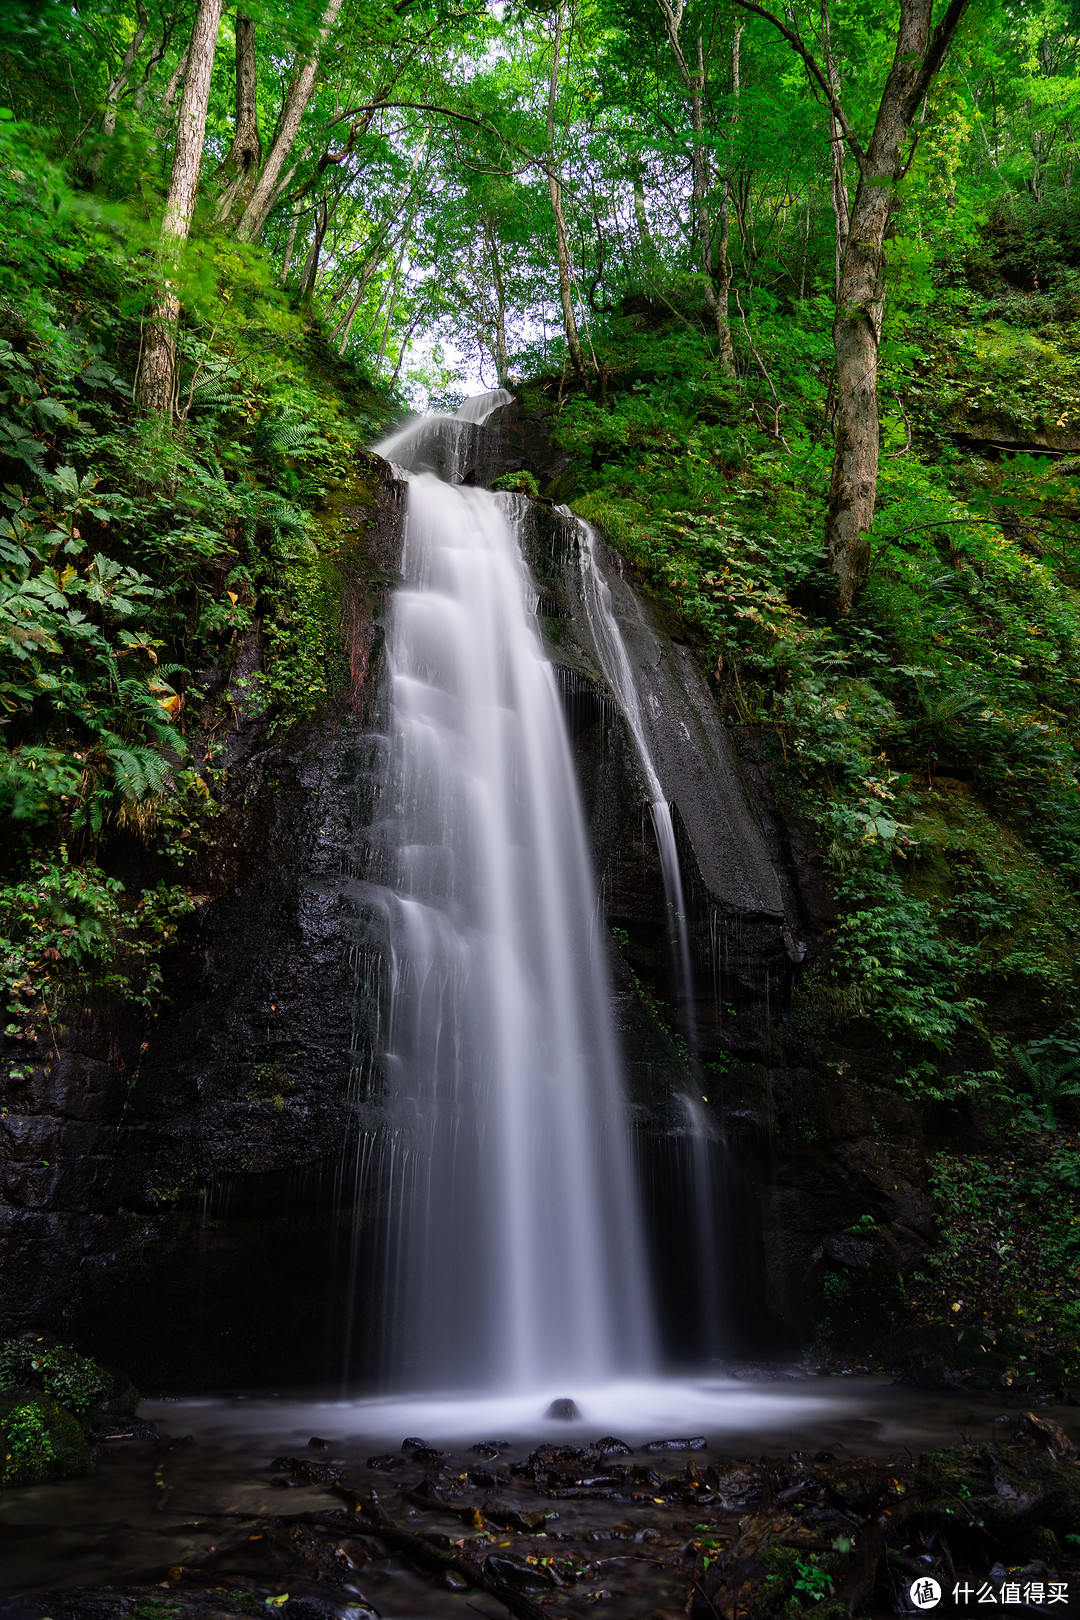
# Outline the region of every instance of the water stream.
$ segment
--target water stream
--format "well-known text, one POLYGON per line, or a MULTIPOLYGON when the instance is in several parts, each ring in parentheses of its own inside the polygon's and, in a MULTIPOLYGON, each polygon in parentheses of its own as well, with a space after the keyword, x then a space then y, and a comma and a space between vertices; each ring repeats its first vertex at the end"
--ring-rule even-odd
MULTIPOLYGON (((389 984, 378 1127, 384 1196, 392 1203, 386 1238, 387 1387, 419 1391, 534 1391, 555 1397, 653 1371, 653 1318, 619 1057, 611 1024, 606 947, 559 692, 531 610, 536 596, 517 538, 527 503, 409 470, 426 462, 425 425, 417 424, 378 447, 407 476, 408 500, 400 587, 392 602, 387 641, 389 696, 384 787, 370 835, 382 881, 371 890, 384 918, 389 984)), ((436 419, 443 446, 485 413, 472 401, 461 419, 436 419)))
POLYGON ((611 593, 597 558, 597 537, 591 527, 581 519, 574 519, 580 535, 579 557, 583 601, 597 659, 631 733, 647 789, 648 803, 660 860, 674 956, 680 1008, 685 1033, 692 1055, 696 1047, 692 964, 684 892, 671 805, 663 789, 646 734, 634 674, 612 602, 611 593))
POLYGON ((699 1343, 706 1359, 715 1358, 724 1346, 720 1307, 721 1260, 719 1234, 722 1224, 721 1134, 697 1098, 702 1084, 697 1036, 694 982, 685 893, 672 810, 653 758, 633 669, 597 551, 597 535, 584 520, 574 519, 580 536, 579 555, 581 593, 595 655, 631 734, 645 784, 663 880, 682 1034, 687 1041, 691 1088, 677 1099, 684 1121, 686 1155, 679 1168, 685 1184, 695 1261, 698 1301, 699 1343))

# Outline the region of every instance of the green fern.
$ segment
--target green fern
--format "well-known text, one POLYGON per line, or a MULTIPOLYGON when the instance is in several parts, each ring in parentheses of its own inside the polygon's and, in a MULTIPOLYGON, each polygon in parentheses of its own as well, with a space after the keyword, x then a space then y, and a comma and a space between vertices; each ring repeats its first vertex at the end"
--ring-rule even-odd
POLYGON ((308 422, 291 417, 282 411, 262 416, 256 428, 253 441, 255 452, 263 459, 283 455, 296 457, 309 453, 317 447, 321 438, 317 430, 308 422))

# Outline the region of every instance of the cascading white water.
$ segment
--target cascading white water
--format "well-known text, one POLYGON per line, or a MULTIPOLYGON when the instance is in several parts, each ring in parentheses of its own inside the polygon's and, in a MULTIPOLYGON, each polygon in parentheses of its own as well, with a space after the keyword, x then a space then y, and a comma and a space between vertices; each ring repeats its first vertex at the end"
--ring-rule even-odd
MULTIPOLYGON (((402 586, 394 596, 388 634, 389 758, 386 789, 371 838, 382 850, 390 983, 383 1131, 395 1169, 386 1272, 395 1385, 419 1389, 527 1389, 564 1395, 653 1367, 652 1317, 620 1062, 611 1025, 606 949, 559 693, 530 609, 536 596, 515 534, 527 505, 521 498, 456 487, 425 473, 409 475, 402 586)), ((423 460, 422 429, 379 445, 382 454, 423 460)))
POLYGON ((598 562, 596 534, 583 519, 573 518, 581 539, 578 551, 584 607, 597 659, 632 735, 647 788, 649 807, 659 854, 673 944, 680 1001, 691 1048, 694 1044, 694 1002, 692 965, 683 885, 671 806, 663 790, 646 735, 637 688, 626 647, 614 611, 610 589, 598 562))
MULTIPOLYGON (((668 912, 683 1028, 690 1052, 693 1083, 697 1086, 697 1050, 694 984, 684 890, 671 806, 663 790, 643 720, 637 684, 615 611, 610 588, 598 561, 596 534, 585 521, 574 517, 580 540, 578 552, 582 598, 595 654, 630 731, 644 777, 659 856, 668 912)), ((715 1356, 723 1344, 718 1289, 720 1276, 719 1229, 720 1185, 717 1160, 723 1145, 717 1130, 694 1094, 688 1091, 677 1099, 686 1122, 689 1153, 686 1177, 700 1291, 699 1309, 701 1342, 707 1352, 715 1356)))
POLYGON ((455 414, 456 419, 481 424, 485 423, 496 410, 512 402, 514 395, 506 388, 499 388, 467 399, 455 414))

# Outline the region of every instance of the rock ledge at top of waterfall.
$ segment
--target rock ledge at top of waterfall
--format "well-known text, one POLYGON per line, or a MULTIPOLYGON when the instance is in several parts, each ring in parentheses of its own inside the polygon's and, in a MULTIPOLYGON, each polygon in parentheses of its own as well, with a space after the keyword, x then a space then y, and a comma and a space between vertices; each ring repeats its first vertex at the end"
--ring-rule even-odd
POLYGON ((508 390, 500 388, 469 398, 455 414, 438 413, 410 418, 405 424, 374 445, 373 450, 393 465, 408 471, 430 470, 449 483, 461 483, 470 469, 481 472, 485 457, 478 444, 486 437, 473 431, 484 426, 497 410, 513 401, 514 397, 508 390), (478 454, 481 467, 476 466, 478 454))
POLYGON ((468 398, 454 414, 459 420, 482 424, 499 408, 512 402, 514 397, 510 391, 504 388, 498 388, 468 398))

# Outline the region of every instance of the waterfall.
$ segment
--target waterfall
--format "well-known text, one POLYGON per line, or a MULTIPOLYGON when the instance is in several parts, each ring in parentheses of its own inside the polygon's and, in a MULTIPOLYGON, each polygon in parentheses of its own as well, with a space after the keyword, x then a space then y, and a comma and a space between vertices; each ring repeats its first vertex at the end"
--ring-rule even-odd
POLYGON ((514 395, 504 387, 467 399, 454 415, 457 420, 483 424, 499 408, 512 402, 514 395))
POLYGON ((646 784, 649 808, 658 848, 669 919, 681 1011, 691 1053, 695 1046, 694 989, 685 899, 671 807, 664 792, 648 742, 634 675, 613 606, 610 589, 598 563, 596 534, 583 519, 573 518, 580 536, 579 556, 583 602, 593 645, 600 667, 631 733, 646 784))
MULTIPOLYGON (((653 1322, 621 1067, 611 1021, 607 949, 559 693, 531 611, 537 597, 517 537, 528 503, 407 469, 430 463, 422 422, 375 448, 401 465, 408 487, 401 585, 392 600, 387 637, 388 711, 384 786, 370 836, 383 882, 372 891, 383 914, 389 981, 380 1106, 385 1198, 392 1199, 384 1267, 394 1386, 419 1390, 533 1390, 573 1396, 575 1388, 651 1372, 653 1322)), ((445 446, 489 414, 490 395, 435 423, 445 446)))
MULTIPOLYGON (((683 1030, 689 1047, 692 1087, 700 1088, 694 983, 684 889, 672 813, 651 750, 634 673, 614 607, 610 588, 598 561, 596 532, 582 519, 574 518, 580 541, 578 552, 582 598, 595 656, 630 731, 646 785, 649 807, 660 859, 683 1030)), ((678 1097, 689 1150, 685 1174, 698 1282, 701 1343, 707 1355, 715 1356, 723 1345, 719 1301, 721 1274, 720 1243, 722 1138, 692 1089, 678 1097)))

